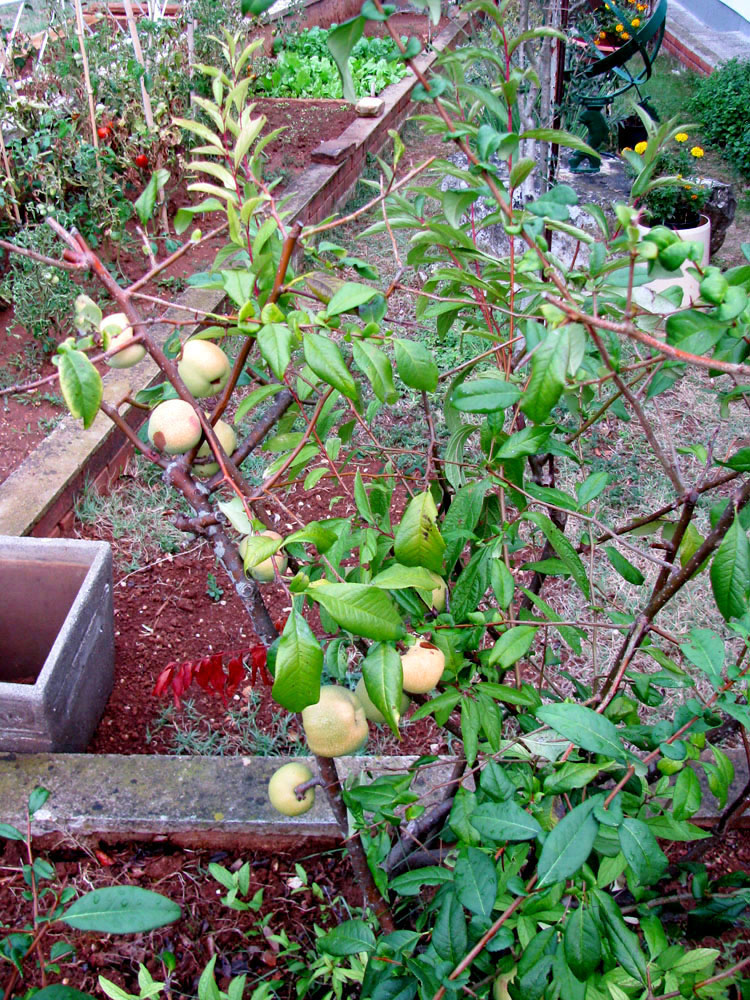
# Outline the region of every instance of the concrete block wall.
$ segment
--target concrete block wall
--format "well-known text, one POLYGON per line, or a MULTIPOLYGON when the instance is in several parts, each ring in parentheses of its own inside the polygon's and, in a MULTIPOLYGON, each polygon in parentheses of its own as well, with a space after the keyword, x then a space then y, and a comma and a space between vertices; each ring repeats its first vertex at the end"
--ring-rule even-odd
POLYGON ((28 752, 79 752, 85 749, 99 721, 112 688, 114 677, 114 653, 112 559, 109 544, 98 542, 0 537, 0 562, 5 600, 0 615, 3 644, 0 671, 0 749, 28 752), (30 683, 29 671, 37 677, 30 683))

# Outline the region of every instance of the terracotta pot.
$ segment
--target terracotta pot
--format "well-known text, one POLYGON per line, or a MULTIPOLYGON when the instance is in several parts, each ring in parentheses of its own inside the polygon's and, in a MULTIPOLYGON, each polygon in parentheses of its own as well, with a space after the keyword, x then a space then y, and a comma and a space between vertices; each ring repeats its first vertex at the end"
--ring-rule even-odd
MULTIPOLYGON (((686 260, 681 266, 680 271, 675 273, 674 277, 656 279, 647 283, 644 287, 649 290, 655 295, 666 289, 675 285, 682 287, 683 291, 682 308, 688 306, 699 297, 699 283, 696 279, 692 261, 686 260)), ((699 262, 702 268, 709 264, 711 224, 707 216, 701 214, 701 222, 699 226, 685 229, 672 229, 680 239, 687 242, 696 242, 701 243, 703 251, 699 262)), ((639 230, 643 236, 650 231, 649 227, 639 226, 639 230)))

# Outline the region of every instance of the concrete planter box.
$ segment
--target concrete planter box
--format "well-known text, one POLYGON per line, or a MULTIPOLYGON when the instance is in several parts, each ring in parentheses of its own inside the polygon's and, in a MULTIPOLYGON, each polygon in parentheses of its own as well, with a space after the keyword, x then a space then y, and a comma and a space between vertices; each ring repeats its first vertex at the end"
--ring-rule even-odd
POLYGON ((27 752, 79 752, 85 749, 98 723, 114 682, 114 648, 112 586, 112 560, 109 544, 99 542, 0 536, 0 750, 27 752))

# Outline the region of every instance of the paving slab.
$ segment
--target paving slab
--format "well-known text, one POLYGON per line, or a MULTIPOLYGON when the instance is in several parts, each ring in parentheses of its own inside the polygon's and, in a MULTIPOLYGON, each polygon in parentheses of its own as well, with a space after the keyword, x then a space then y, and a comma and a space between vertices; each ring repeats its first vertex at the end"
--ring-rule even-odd
MULTIPOLYGON (((320 846, 340 841, 339 830, 321 790, 311 811, 297 817, 283 817, 270 806, 265 788, 275 769, 292 760, 303 760, 315 773, 315 762, 312 758, 206 757, 131 755, 45 754, 0 755, 0 821, 25 828, 25 806, 32 788, 40 785, 52 792, 44 808, 35 815, 32 831, 36 837, 111 842, 134 840, 167 840, 185 846, 238 846, 273 849, 311 843, 320 846)), ((373 777, 390 773, 405 773, 417 758, 400 756, 364 757, 337 758, 336 762, 341 780, 364 771, 373 777)), ((440 799, 455 761, 444 756, 420 772, 413 786, 427 805, 440 799)), ((740 750, 732 755, 736 776, 728 797, 731 803, 748 780, 748 767, 740 750)), ((717 814, 716 801, 706 788, 700 815, 694 819, 709 826, 717 814)), ((703 768, 695 768, 704 785, 703 768)))
POLYGON ((709 0, 686 0, 685 4, 674 0, 669 0, 667 20, 667 33, 693 53, 710 68, 734 57, 745 59, 750 58, 750 38, 748 38, 749 24, 747 30, 722 30, 721 26, 724 22, 712 17, 708 6, 709 0), (697 17, 693 10, 701 13, 702 20, 697 17))
MULTIPOLYGON (((322 790, 318 790, 314 807, 302 816, 284 817, 271 807, 267 797, 267 783, 276 769, 292 760, 303 760, 315 772, 315 761, 309 758, 205 757, 142 755, 36 754, 8 754, 0 756, 0 821, 25 829, 25 809, 30 791, 39 784, 52 792, 44 808, 36 814, 32 828, 35 836, 61 834, 74 839, 93 838, 109 841, 140 839, 166 839, 185 845, 218 845, 229 843, 255 847, 294 846, 311 840, 333 842, 341 837, 322 790)), ((365 770, 374 775, 405 772, 417 757, 363 757, 337 758, 337 766, 341 780, 365 770)), ((453 762, 447 757, 420 774, 414 785, 428 803, 441 797, 440 785, 449 777, 453 762)))

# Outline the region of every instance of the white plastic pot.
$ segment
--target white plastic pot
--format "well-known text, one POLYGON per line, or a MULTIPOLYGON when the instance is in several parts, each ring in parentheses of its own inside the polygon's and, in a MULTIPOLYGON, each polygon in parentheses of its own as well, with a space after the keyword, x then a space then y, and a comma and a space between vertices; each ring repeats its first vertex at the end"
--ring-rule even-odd
MULTIPOLYGON (((652 280, 642 287, 650 291, 654 296, 666 289, 677 285, 683 288, 682 308, 687 307, 699 297, 699 281, 695 278, 696 273, 693 261, 687 260, 681 265, 680 271, 675 273, 674 277, 652 280)), ((681 229, 673 229, 677 236, 684 241, 701 243, 703 248, 700 262, 701 268, 709 264, 711 225, 708 216, 701 215, 701 224, 696 227, 681 229)), ((644 237, 650 231, 648 227, 638 226, 640 232, 644 237)))

